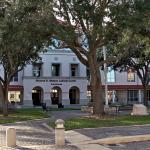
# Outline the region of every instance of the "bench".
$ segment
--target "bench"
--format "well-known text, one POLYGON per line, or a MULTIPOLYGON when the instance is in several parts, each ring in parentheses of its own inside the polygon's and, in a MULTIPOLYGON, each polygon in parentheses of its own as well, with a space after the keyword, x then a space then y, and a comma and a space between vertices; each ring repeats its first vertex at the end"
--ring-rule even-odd
POLYGON ((110 106, 105 106, 105 108, 104 108, 106 113, 113 113, 118 114, 119 113, 120 105, 108 105, 110 106))

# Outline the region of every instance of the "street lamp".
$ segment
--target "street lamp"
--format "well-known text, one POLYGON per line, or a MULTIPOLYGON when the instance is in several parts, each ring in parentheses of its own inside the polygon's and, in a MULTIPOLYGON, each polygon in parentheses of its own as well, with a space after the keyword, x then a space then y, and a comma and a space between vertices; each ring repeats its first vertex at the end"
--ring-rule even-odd
MULTIPOLYGON (((104 64, 104 72, 105 86, 105 105, 108 106, 108 91, 107 78, 107 63, 105 62, 104 64)), ((103 45, 103 52, 104 62, 105 60, 106 62, 106 49, 103 45)))

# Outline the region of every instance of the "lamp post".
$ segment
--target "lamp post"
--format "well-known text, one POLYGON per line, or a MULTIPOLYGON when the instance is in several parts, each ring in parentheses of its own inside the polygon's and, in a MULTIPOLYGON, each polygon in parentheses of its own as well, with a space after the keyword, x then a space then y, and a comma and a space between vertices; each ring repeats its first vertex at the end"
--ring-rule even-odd
MULTIPOLYGON (((108 106, 108 91, 107 78, 107 63, 105 62, 104 64, 104 72, 105 86, 105 105, 108 106)), ((103 47, 103 52, 104 62, 105 60, 106 62, 106 49, 107 48, 103 47)))

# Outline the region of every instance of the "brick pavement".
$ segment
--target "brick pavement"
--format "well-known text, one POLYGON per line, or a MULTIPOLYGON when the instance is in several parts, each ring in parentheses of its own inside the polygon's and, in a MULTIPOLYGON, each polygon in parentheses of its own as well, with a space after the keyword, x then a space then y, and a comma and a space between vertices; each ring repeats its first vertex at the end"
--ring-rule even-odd
MULTIPOLYGON (((87 147, 87 145, 71 145, 72 144, 71 142, 69 146, 68 143, 66 146, 62 147, 55 147, 54 144, 54 131, 50 130, 42 125, 44 124, 42 123, 46 123, 51 119, 42 119, 44 120, 25 121, 18 123, 3 125, 0 126, 0 128, 6 129, 8 127, 13 127, 16 129, 17 141, 17 146, 16 148, 12 148, 0 147, 0 150, 57 150, 77 150, 92 148, 94 148, 94 150, 105 150, 103 147, 95 144, 96 145, 88 145, 88 148, 87 147)), ((66 120, 67 119, 73 117, 78 117, 86 114, 84 113, 80 113, 80 111, 70 111, 69 114, 67 110, 66 112, 54 112, 53 115, 52 119, 55 120, 59 118, 66 120)))
POLYGON ((16 129, 17 141, 17 145, 19 146, 23 146, 40 145, 45 145, 54 144, 54 132, 51 131, 44 127, 43 124, 44 123, 48 121, 48 119, 42 119, 44 120, 27 121, 25 121, 18 123, 3 125, 0 126, 0 128, 6 129, 8 127, 14 127, 16 129))

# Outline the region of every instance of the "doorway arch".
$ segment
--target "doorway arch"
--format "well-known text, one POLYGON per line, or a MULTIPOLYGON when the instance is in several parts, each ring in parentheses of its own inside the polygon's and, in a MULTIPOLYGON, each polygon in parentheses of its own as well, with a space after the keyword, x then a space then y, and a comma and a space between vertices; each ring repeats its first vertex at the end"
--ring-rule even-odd
POLYGON ((41 105, 43 101, 43 89, 41 87, 37 86, 38 87, 34 87, 32 90, 32 101, 34 106, 41 106, 41 105))
POLYGON ((52 88, 51 91, 51 103, 54 105, 61 103, 62 103, 62 91, 60 87, 56 86, 52 88))
POLYGON ((71 87, 69 91, 69 94, 70 104, 79 104, 80 96, 80 91, 78 87, 74 86, 75 87, 71 87))

